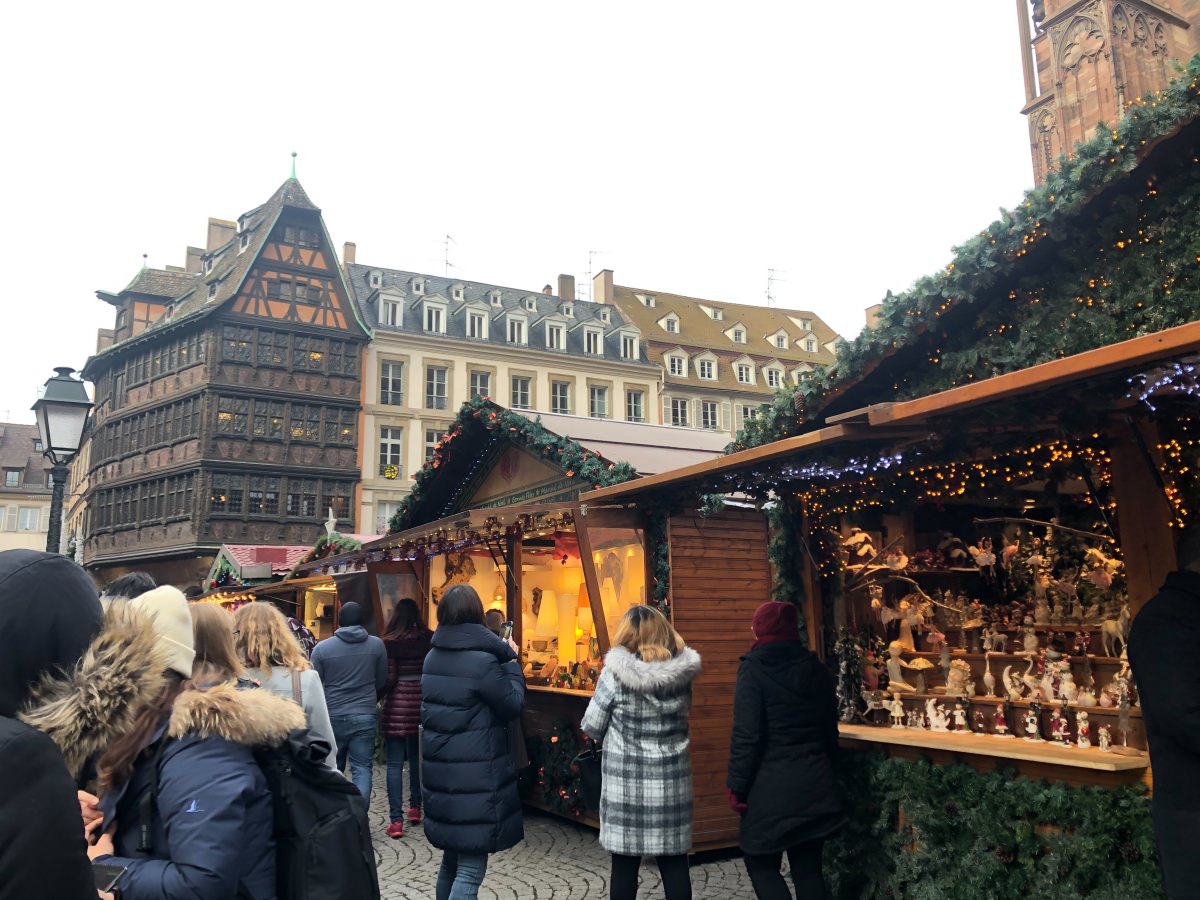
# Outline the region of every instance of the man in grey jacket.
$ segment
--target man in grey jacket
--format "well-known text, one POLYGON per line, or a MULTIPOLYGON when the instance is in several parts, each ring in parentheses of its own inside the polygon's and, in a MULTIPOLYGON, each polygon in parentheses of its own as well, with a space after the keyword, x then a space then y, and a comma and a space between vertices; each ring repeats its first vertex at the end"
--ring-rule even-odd
POLYGON ((339 627, 332 637, 318 643, 311 655, 311 663, 322 680, 331 724, 337 744, 337 767, 343 772, 349 758, 352 781, 369 803, 370 799, 376 724, 376 703, 387 682, 387 657, 383 642, 377 637, 370 635, 362 625, 362 609, 358 603, 349 602, 340 606, 339 627))

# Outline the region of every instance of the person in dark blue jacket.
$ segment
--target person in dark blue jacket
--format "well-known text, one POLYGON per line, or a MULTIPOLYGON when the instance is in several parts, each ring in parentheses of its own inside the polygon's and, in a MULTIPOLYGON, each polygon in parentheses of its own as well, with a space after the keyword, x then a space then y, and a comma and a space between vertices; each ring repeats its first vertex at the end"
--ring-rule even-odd
POLYGON ((426 836, 433 846, 444 851, 436 887, 436 900, 475 900, 486 871, 488 854, 511 848, 523 839, 523 824, 513 749, 510 745, 508 723, 521 716, 526 686, 513 649, 484 626, 484 611, 477 592, 468 585, 454 585, 443 595, 437 611, 438 626, 422 670, 422 773, 426 836))
POLYGON ((193 681, 192 619, 182 593, 171 587, 161 587, 130 602, 111 605, 108 614, 125 622, 104 645, 99 638, 70 676, 42 692, 29 720, 58 742, 73 774, 96 755, 100 799, 89 857, 127 869, 116 884, 121 900, 229 900, 234 897, 267 900, 276 899, 276 866, 272 795, 252 752, 256 747, 281 746, 291 730, 305 727, 305 715, 298 705, 262 690, 238 690, 233 680, 202 688, 193 681))

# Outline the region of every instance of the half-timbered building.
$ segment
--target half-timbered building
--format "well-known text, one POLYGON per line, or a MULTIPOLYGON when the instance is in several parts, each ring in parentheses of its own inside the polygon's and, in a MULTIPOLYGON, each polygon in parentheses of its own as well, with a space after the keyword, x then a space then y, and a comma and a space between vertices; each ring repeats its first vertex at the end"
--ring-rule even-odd
POLYGON ((331 510, 340 530, 352 532, 355 491, 360 477, 357 457, 361 359, 369 333, 356 314, 320 212, 293 177, 266 202, 231 222, 211 219, 206 249, 189 248, 186 269, 142 270, 122 292, 97 294, 117 309, 114 331, 101 333, 101 348, 87 363, 83 375, 95 384, 95 411, 87 449, 79 458, 87 461, 84 562, 104 582, 132 568, 148 570, 162 581, 199 582, 222 544, 312 544, 331 510))

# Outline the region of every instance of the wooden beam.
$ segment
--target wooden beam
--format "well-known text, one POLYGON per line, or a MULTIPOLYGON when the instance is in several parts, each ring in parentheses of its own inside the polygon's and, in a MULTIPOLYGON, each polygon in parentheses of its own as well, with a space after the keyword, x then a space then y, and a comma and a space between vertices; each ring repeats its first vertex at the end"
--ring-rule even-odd
MULTIPOLYGON (((581 561, 595 632, 602 658, 610 648, 610 640, 600 592, 600 583, 595 567, 592 544, 589 532, 587 517, 581 515, 576 518, 576 535, 580 550, 581 561)), ((650 550, 646 547, 645 551, 648 556, 650 550)))

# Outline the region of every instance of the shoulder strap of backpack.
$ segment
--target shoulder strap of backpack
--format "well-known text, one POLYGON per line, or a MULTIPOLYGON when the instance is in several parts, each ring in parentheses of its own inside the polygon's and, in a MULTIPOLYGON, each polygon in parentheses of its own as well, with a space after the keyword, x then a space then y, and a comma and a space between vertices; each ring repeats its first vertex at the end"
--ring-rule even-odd
POLYGON ((302 706, 302 699, 301 674, 298 669, 291 669, 292 694, 294 700, 297 704, 302 706))
POLYGON ((154 848, 153 835, 154 831, 153 827, 155 814, 157 807, 157 798, 159 774, 159 767, 167 740, 165 734, 155 745, 150 761, 150 783, 139 799, 139 823, 140 831, 137 849, 140 852, 153 853, 154 848))

